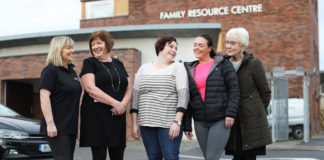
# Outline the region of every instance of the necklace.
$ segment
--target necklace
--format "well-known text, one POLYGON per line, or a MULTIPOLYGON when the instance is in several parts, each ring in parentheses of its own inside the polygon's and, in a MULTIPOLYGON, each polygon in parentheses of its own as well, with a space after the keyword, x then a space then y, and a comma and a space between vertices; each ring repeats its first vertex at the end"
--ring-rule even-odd
POLYGON ((111 85, 114 91, 117 92, 119 91, 121 82, 119 72, 117 70, 116 65, 115 67, 114 63, 112 59, 112 64, 114 69, 117 74, 118 78, 118 84, 117 88, 114 86, 113 79, 111 72, 102 62, 98 60, 107 72, 110 77, 111 81, 111 85))

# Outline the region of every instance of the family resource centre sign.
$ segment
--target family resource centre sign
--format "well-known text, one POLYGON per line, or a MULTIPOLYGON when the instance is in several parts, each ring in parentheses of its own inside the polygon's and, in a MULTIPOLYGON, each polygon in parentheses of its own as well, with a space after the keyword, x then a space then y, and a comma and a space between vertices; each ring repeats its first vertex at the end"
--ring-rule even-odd
POLYGON ((230 13, 233 14, 255 13, 261 13, 262 11, 262 4, 255 4, 251 5, 246 5, 244 6, 240 5, 229 7, 208 8, 183 10, 167 12, 160 12, 160 18, 161 20, 166 19, 180 19, 186 17, 190 17, 188 18, 195 17, 215 16, 229 15, 230 13))

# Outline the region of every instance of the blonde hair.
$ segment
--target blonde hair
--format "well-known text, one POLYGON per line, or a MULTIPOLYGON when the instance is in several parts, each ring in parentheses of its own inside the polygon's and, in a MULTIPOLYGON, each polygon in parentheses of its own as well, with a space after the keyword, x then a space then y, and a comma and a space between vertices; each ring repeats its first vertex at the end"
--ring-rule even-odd
POLYGON ((55 36, 57 37, 53 37, 50 43, 50 47, 47 58, 46 62, 47 66, 48 64, 52 64, 55 66, 63 66, 61 53, 62 53, 63 48, 67 46, 71 46, 74 47, 75 43, 72 38, 71 38, 67 36, 55 36))

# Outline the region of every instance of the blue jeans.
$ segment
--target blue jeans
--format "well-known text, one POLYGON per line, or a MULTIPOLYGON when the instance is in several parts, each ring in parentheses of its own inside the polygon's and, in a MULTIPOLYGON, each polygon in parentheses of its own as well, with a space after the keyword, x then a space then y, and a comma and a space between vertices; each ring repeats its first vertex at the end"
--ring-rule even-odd
POLYGON ((182 138, 182 129, 180 129, 180 131, 179 136, 171 141, 169 138, 169 128, 149 127, 140 127, 141 134, 146 151, 149 160, 162 160, 163 157, 164 159, 165 160, 179 160, 179 151, 180 145, 182 138))

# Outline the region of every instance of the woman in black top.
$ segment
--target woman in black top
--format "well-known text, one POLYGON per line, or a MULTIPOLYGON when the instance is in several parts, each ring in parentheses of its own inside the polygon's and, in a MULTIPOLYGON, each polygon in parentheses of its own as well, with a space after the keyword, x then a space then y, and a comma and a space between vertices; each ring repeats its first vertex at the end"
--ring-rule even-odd
POLYGON ((70 37, 64 36, 53 37, 50 44, 50 48, 46 62, 47 66, 43 70, 41 74, 40 85, 40 99, 43 116, 41 120, 41 132, 48 141, 55 159, 66 160, 72 160, 74 151, 78 126, 79 101, 82 90, 79 80, 76 73, 73 68, 75 66, 71 63, 74 52, 74 42, 70 37))
POLYGON ((82 70, 80 75, 83 86, 86 92, 83 97, 81 108, 81 125, 80 146, 83 147, 89 146, 91 147, 93 159, 97 160, 106 160, 107 147, 109 151, 110 159, 115 160, 119 160, 123 159, 124 150, 126 145, 126 106, 130 101, 132 93, 132 87, 128 75, 122 62, 112 57, 111 52, 114 42, 112 36, 106 31, 95 31, 90 37, 89 42, 91 53, 93 57, 88 58, 84 60, 82 70))

